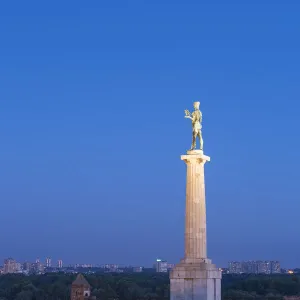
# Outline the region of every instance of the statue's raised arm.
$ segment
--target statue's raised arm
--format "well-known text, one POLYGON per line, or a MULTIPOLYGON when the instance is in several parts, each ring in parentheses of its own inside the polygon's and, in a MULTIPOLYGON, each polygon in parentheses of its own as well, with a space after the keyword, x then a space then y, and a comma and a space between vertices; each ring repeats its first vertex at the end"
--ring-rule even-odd
POLYGON ((192 143, 191 150, 195 150, 196 148, 196 140, 198 136, 199 138, 200 146, 200 150, 204 151, 203 150, 203 145, 202 132, 201 128, 202 129, 201 121, 202 123, 202 114, 199 108, 200 108, 200 102, 194 102, 194 111, 191 113, 190 114, 189 110, 185 110, 185 118, 187 118, 191 119, 192 123, 193 134, 192 135, 192 143))

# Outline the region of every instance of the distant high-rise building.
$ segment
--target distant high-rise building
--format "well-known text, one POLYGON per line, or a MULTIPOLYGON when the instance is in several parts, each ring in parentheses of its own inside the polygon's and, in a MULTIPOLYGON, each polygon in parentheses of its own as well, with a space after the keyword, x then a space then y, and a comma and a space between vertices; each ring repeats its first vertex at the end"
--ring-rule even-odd
POLYGON ((51 258, 47 257, 49 258, 46 258, 46 267, 49 268, 51 267, 51 258))
POLYGON ((63 261, 62 260, 58 260, 58 268, 62 268, 63 266, 63 261))
POLYGON ((16 265, 16 261, 14 259, 10 258, 6 259, 4 261, 3 273, 5 274, 14 273, 18 270, 16 270, 17 266, 16 265))
POLYGON ((279 261, 271 261, 271 272, 272 274, 281 273, 281 270, 279 261))
POLYGON ((41 263, 40 262, 32 264, 32 271, 36 272, 38 274, 44 273, 44 265, 41 263))
POLYGON ((40 259, 38 257, 36 260, 36 263, 40 263, 40 259))
POLYGON ((29 262, 24 262, 23 265, 23 270, 27 272, 29 272, 32 268, 32 264, 29 262))
POLYGON ((233 261, 231 262, 229 262, 229 273, 238 274, 242 273, 242 264, 241 262, 233 261))
POLYGON ((21 273, 22 271, 22 267, 21 263, 16 262, 15 267, 15 272, 17 273, 21 273))
POLYGON ((257 273, 260 274, 271 274, 271 265, 270 261, 258 261, 257 264, 257 273))
POLYGON ((244 261, 242 262, 241 263, 241 270, 240 274, 241 273, 256 274, 257 272, 258 265, 257 263, 259 262, 255 261, 244 261))
POLYGON ((168 272, 168 262, 160 259, 157 259, 156 262, 155 267, 156 265, 156 272, 168 272))
POLYGON ((280 273, 280 265, 278 261, 243 261, 241 262, 229 262, 229 273, 235 273, 240 274, 238 273, 258 274, 265 274, 280 273))

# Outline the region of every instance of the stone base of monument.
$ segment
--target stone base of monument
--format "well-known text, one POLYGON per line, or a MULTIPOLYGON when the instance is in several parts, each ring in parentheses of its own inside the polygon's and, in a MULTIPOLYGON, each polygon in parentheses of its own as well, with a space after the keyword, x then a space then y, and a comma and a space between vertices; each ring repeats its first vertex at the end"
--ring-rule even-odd
POLYGON ((184 259, 174 267, 170 274, 170 300, 221 300, 221 279, 222 275, 220 270, 208 259, 184 259))

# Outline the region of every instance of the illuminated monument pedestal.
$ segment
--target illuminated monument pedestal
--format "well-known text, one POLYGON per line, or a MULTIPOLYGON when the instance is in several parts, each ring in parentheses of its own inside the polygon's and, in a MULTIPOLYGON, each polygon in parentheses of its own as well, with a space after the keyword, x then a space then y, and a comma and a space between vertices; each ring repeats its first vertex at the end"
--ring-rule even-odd
POLYGON ((204 169, 204 164, 211 159, 204 155, 202 151, 197 150, 188 151, 187 155, 182 155, 181 159, 185 161, 187 168, 186 195, 186 208, 185 231, 185 257, 174 268, 170 274, 170 300, 221 300, 221 271, 207 258, 206 231, 206 213, 205 192, 204 169))

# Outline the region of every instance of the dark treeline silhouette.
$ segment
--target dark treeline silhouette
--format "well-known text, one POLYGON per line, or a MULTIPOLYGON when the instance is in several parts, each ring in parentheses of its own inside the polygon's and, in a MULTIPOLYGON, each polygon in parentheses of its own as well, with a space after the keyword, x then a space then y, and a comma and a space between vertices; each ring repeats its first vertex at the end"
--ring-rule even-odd
MULTIPOLYGON (((92 287, 92 293, 97 299, 106 300, 166 300, 170 298, 168 274, 157 273, 107 274, 93 274, 85 276, 92 287)), ((284 300, 283 296, 296 295, 300 295, 300 276, 296 275, 224 275, 222 282, 222 288, 223 300, 248 300, 252 299, 263 300, 284 300)), ((0 300, 69 300, 71 284, 76 276, 60 273, 51 273, 43 275, 35 275, 27 276, 15 274, 0 276, 0 300)))

